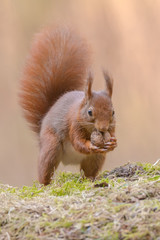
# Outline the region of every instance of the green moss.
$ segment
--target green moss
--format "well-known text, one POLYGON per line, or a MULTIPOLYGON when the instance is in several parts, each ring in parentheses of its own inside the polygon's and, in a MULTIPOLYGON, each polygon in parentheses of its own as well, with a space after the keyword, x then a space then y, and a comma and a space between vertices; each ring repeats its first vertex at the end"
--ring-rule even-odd
POLYGON ((31 234, 26 234, 25 237, 26 240, 40 240, 40 238, 38 238, 31 234))
POLYGON ((144 164, 140 163, 137 163, 137 165, 142 166, 144 170, 146 173, 151 175, 152 174, 153 175, 159 173, 160 173, 160 165, 153 165, 149 163, 144 164))
POLYGON ((47 229, 51 229, 51 230, 55 228, 68 228, 72 226, 73 224, 73 222, 69 221, 66 220, 68 219, 63 218, 56 221, 54 221, 48 222, 49 221, 42 222, 40 223, 40 227, 43 228, 45 228, 45 232, 49 230, 47 229))
POLYGON ((150 178, 150 177, 146 180, 151 181, 155 181, 159 180, 160 182, 160 175, 155 176, 150 178))
POLYGON ((73 222, 69 221, 65 221, 63 222, 58 222, 54 224, 54 227, 62 228, 60 227, 64 228, 68 228, 72 226, 73 224, 73 222))
POLYGON ((127 209, 133 205, 131 204, 127 203, 129 204, 123 203, 118 204, 117 206, 113 207, 114 211, 117 213, 125 209, 127 209))
MULTIPOLYGON (((37 196, 41 196, 41 193, 43 193, 47 190, 50 195, 59 196, 64 196, 68 195, 77 194, 85 190, 90 190, 93 186, 95 184, 99 184, 104 182, 108 183, 110 188, 114 188, 116 187, 121 188, 125 188, 129 185, 126 183, 124 178, 118 178, 114 179, 104 178, 105 174, 109 172, 105 171, 100 179, 95 181, 94 184, 89 180, 87 179, 82 179, 79 174, 73 174, 69 172, 65 173, 64 172, 60 172, 53 180, 50 186, 45 187, 41 185, 36 182, 31 186, 23 186, 23 187, 18 189, 18 188, 9 187, 5 190, 4 188, 0 188, 0 193, 6 191, 12 194, 13 193, 17 194, 19 197, 24 198, 32 198, 37 196)), ((158 172, 160 173, 160 166, 154 166, 148 163, 146 164, 142 164, 138 163, 139 166, 142 166, 145 172, 144 174, 140 174, 140 176, 149 176, 143 181, 156 181, 160 180, 160 174, 158 176, 158 172)))
POLYGON ((114 231, 114 224, 113 222, 110 222, 106 223, 104 227, 101 228, 103 229, 105 234, 104 235, 104 236, 99 239, 110 240, 117 240, 121 239, 118 237, 120 237, 118 232, 116 231, 114 231))
MULTIPOLYGON (((119 240, 120 238, 120 237, 118 232, 114 232, 110 230, 109 230, 107 231, 106 232, 106 233, 103 239, 106 240, 119 240)), ((102 238, 101 237, 101 239, 102 239, 102 238)))
POLYGON ((94 181, 94 184, 99 184, 104 182, 109 183, 110 180, 107 178, 102 177, 102 178, 99 179, 94 181))
POLYGON ((55 176, 52 182, 49 186, 43 186, 36 182, 31 186, 24 186, 20 188, 14 188, 7 185, 0 184, 0 233, 5 240, 6 232, 14 239, 27 239, 31 240, 46 239, 79 239, 116 240, 120 239, 129 240, 143 239, 148 240, 153 239, 160 236, 160 222, 159 218, 160 210, 160 179, 160 166, 153 166, 149 164, 139 164, 143 167, 144 171, 136 172, 133 176, 127 177, 106 176, 103 174, 94 182, 87 179, 82 179, 80 174, 65 173, 61 172, 55 176), (102 183, 107 183, 104 188, 102 183))
POLYGON ((39 195, 39 194, 44 192, 44 187, 35 182, 31 187, 25 186, 23 186, 23 187, 19 189, 19 196, 23 198, 31 198, 39 195))
POLYGON ((148 230, 144 230, 146 231, 142 232, 128 233, 124 238, 124 240, 146 240, 153 239, 150 232, 148 230))
POLYGON ((51 186, 50 193, 51 195, 58 196, 72 195, 74 192, 74 194, 78 193, 82 191, 91 189, 90 182, 91 181, 85 180, 82 182, 81 182, 77 179, 70 179, 72 180, 68 180, 65 182, 61 183, 61 185, 55 188, 54 185, 55 185, 54 183, 52 188, 51 186))

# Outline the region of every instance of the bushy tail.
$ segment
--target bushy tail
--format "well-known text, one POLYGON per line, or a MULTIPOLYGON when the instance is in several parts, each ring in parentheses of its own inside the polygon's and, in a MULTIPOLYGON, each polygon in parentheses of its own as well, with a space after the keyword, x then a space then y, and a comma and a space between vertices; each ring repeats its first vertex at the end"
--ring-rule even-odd
POLYGON ((42 119, 49 109, 61 95, 68 91, 77 90, 82 90, 84 87, 86 76, 86 74, 90 64, 90 52, 88 46, 85 41, 78 36, 75 32, 67 28, 61 28, 53 29, 49 28, 44 30, 36 36, 34 43, 33 43, 30 55, 27 60, 23 76, 21 82, 20 99, 20 103, 24 111, 25 118, 26 118, 35 132, 39 133, 42 119))

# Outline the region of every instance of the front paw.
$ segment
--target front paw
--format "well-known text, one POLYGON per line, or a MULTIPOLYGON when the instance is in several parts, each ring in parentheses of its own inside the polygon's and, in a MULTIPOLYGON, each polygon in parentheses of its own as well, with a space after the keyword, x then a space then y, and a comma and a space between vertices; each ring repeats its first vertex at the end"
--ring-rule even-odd
POLYGON ((106 151, 113 151, 117 146, 117 139, 115 137, 111 137, 110 141, 109 141, 104 144, 104 148, 108 150, 106 151))
POLYGON ((102 148, 96 146, 91 143, 89 148, 91 153, 104 153, 108 152, 108 148, 105 147, 105 146, 102 148))

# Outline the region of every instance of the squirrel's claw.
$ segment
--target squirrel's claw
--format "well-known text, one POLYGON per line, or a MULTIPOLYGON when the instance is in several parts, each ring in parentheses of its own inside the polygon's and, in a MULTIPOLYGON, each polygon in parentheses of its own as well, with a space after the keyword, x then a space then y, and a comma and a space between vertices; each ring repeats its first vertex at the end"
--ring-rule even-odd
POLYGON ((90 149, 92 153, 107 153, 105 152, 110 151, 108 148, 109 147, 105 148, 107 147, 101 148, 91 144, 90 149))
POLYGON ((108 151, 106 148, 101 148, 96 146, 92 144, 90 146, 90 151, 93 153, 104 153, 108 151))
POLYGON ((104 145, 105 148, 109 151, 115 150, 113 149, 117 147, 117 141, 114 137, 111 142, 111 139, 110 142, 106 142, 104 145))
POLYGON ((117 142, 117 139, 115 137, 111 137, 110 140, 110 142, 117 142))

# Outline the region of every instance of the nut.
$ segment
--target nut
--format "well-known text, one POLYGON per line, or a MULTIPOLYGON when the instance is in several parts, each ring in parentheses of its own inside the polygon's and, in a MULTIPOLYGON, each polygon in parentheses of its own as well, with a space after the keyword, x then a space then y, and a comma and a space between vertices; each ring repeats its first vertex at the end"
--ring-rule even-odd
POLYGON ((104 142, 109 142, 111 137, 110 133, 108 131, 104 133, 104 142))
POLYGON ((100 132, 96 130, 92 132, 90 139, 91 139, 91 143, 96 146, 99 147, 103 148, 104 147, 104 143, 109 141, 110 140, 110 136, 111 137, 109 132, 103 133, 100 132))

